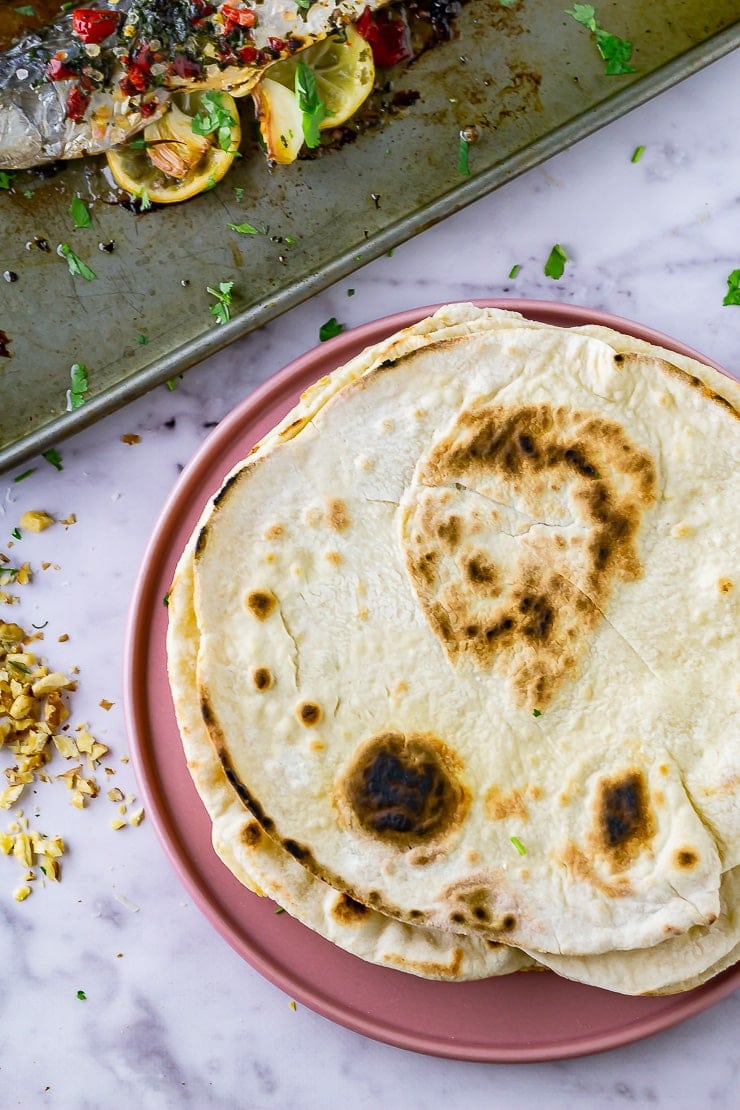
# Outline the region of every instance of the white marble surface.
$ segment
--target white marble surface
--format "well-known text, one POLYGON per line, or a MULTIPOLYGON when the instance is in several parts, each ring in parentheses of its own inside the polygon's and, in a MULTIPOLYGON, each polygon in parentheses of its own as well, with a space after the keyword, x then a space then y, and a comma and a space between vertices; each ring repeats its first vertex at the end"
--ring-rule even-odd
MULTIPOLYGON (((316 342, 320 324, 333 315, 349 327, 404 308, 447 300, 508 295, 550 299, 610 310, 672 334, 740 373, 740 307, 722 307, 728 273, 740 265, 740 152, 737 109, 740 57, 737 52, 352 276, 185 375, 174 393, 163 387, 61 445, 64 469, 58 473, 42 460, 22 484, 0 476, 0 538, 4 547, 23 510, 40 507, 60 518, 75 512, 78 523, 25 538, 14 548, 36 568, 46 559, 58 564, 20 591, 23 605, 0 615, 47 626, 43 650, 54 667, 81 667, 72 720, 86 720, 111 750, 117 785, 138 795, 130 763, 121 702, 123 641, 127 607, 146 541, 168 493, 211 427, 265 378, 316 342), (572 260, 559 282, 543 277, 543 263, 554 241, 562 244, 572 260), (629 160, 638 143, 647 149, 638 165, 629 160), (136 446, 121 442, 127 432, 142 437, 136 446), (506 278, 514 262, 523 266, 515 281, 506 278), (98 705, 103 697, 116 704, 107 712, 98 705)), ((531 1065, 469 1064, 417 1055, 364 1038, 298 1006, 237 956, 193 905, 166 858, 151 822, 114 832, 109 823, 115 808, 103 795, 84 811, 73 810, 60 790, 46 787, 24 804, 35 825, 63 833, 69 844, 61 885, 37 889, 20 905, 9 896, 19 877, 16 861, 0 857, 0 1105, 31 1107, 411 1107, 599 1107, 603 1106, 736 1107, 740 1098, 740 993, 668 1032, 597 1056, 531 1065)))

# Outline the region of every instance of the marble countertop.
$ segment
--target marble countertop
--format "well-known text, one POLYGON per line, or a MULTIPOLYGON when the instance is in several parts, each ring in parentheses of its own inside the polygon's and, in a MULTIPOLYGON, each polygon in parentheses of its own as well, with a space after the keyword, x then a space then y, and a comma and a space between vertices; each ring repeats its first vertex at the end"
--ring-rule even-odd
POLYGON ((740 266, 740 154, 737 119, 740 55, 736 52, 428 231, 185 374, 173 392, 161 387, 60 445, 63 470, 34 459, 34 474, 17 483, 15 471, 0 477, 0 537, 5 551, 24 510, 43 509, 59 520, 74 514, 77 521, 17 540, 10 556, 30 562, 35 579, 17 590, 21 604, 0 609, 0 619, 45 626, 40 650, 55 669, 80 668, 71 714, 110 749, 103 793, 82 811, 73 807, 60 783, 41 784, 20 803, 33 827, 62 834, 68 845, 60 884, 36 882, 23 903, 11 897, 23 874, 15 859, 0 857, 0 1105, 31 1107, 401 1107, 542 1106, 556 1108, 611 1106, 729 1107, 738 1103, 740 992, 658 1036, 593 1056, 537 1064, 492 1065, 422 1056, 365 1038, 298 1005, 244 962, 219 935, 184 890, 146 814, 140 826, 110 827, 119 809, 104 793, 114 785, 130 797, 125 820, 139 807, 140 792, 130 763, 122 700, 122 663, 127 610, 148 537, 179 474, 217 422, 258 384, 318 341, 319 326, 333 316, 348 328, 399 310, 445 301, 492 297, 540 298, 608 310, 672 335, 740 373, 740 307, 723 306, 727 275, 740 266), (556 241, 570 258, 560 281, 544 277, 543 264, 556 241), (639 163, 630 160, 638 144, 646 149, 639 163))

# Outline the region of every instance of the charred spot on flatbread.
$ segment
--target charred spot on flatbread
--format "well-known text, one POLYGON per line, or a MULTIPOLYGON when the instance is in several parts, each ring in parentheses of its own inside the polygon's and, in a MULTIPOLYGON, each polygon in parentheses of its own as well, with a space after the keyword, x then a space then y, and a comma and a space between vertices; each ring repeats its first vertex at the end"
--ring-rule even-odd
POLYGON ((240 834, 241 841, 247 848, 255 848, 260 844, 265 834, 261 826, 255 821, 251 821, 242 827, 240 834))
POLYGON ((357 825, 373 837, 404 850, 437 842, 462 823, 469 803, 469 795, 459 779, 459 763, 448 747, 432 734, 385 732, 369 739, 356 753, 348 770, 339 783, 337 794, 339 807, 349 825, 357 825))
POLYGON ((365 921, 371 912, 369 908, 345 893, 341 893, 331 908, 331 916, 340 924, 346 926, 355 926, 365 921))
POLYGON ((613 870, 622 870, 630 863, 649 845, 655 834, 656 826, 644 772, 640 769, 628 769, 620 775, 601 779, 598 784, 596 799, 596 826, 594 839, 598 853, 608 861, 613 870))
POLYGON ((484 404, 461 411, 451 428, 420 464, 404 528, 407 569, 425 615, 452 661, 471 657, 482 669, 496 669, 509 680, 517 703, 541 709, 550 702, 566 676, 572 672, 607 603, 615 581, 634 581, 642 574, 637 539, 644 512, 655 501, 656 471, 649 455, 630 441, 622 426, 593 413, 543 403, 514 405, 484 404))
POLYGON ((258 667, 253 670, 252 675, 252 680, 255 687, 259 692, 264 692, 272 688, 274 684, 274 676, 268 667, 258 667))
POLYGON ((304 701, 297 706, 295 712, 297 717, 301 724, 308 728, 313 727, 319 724, 323 716, 323 712, 321 708, 317 703, 310 701, 304 701))
POLYGON ((256 589, 251 591, 247 594, 246 601, 246 607, 257 620, 264 621, 270 616, 277 606, 277 599, 270 589, 256 589))

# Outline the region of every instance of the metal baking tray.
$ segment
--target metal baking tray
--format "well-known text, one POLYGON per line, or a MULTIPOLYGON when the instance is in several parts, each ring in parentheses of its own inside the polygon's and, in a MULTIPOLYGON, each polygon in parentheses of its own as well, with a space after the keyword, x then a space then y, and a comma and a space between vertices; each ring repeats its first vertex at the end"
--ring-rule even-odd
POLYGON ((390 112, 343 147, 271 172, 254 145, 217 187, 191 201, 138 214, 106 201, 110 193, 102 158, 68 164, 55 176, 19 175, 12 190, 0 190, 0 270, 17 274, 16 282, 0 281, 0 394, 0 469, 15 465, 189 367, 431 225, 525 171, 740 45, 739 0, 601 0, 596 6, 600 25, 634 44, 635 75, 607 77, 590 33, 564 13, 564 0, 517 0, 509 7, 496 0, 469 0, 455 21, 458 36, 425 52, 397 80, 396 89, 420 96, 400 112, 390 112), (217 325, 206 286, 233 280, 232 319, 217 325), (89 369, 89 392, 82 407, 66 412, 71 366, 79 361, 89 369), (55 248, 66 242, 98 275, 92 282, 72 275, 55 248), (75 194, 92 204, 93 228, 76 230, 68 210, 75 194), (458 168, 459 130, 472 125, 479 135, 470 148, 470 177, 458 168), (246 237, 228 229, 227 224, 248 222, 269 233, 246 237), (97 246, 112 241, 116 247, 109 255, 97 246))

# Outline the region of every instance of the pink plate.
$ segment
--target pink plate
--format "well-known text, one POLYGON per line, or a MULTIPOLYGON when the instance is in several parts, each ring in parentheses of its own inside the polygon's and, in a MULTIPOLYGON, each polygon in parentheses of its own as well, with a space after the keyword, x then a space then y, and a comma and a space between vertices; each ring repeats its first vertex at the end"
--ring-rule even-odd
MULTIPOLYGON (((165 652, 166 608, 163 602, 178 558, 203 507, 232 466, 294 405, 301 391, 369 345, 433 312, 436 306, 414 309, 356 328, 298 358, 249 396, 218 426, 183 473, 163 511, 147 550, 132 602, 125 659, 126 713, 135 767, 148 810, 168 854, 191 896, 226 940, 265 978, 321 1015, 368 1036, 406 1049, 463 1060, 509 1062, 553 1060, 592 1053, 629 1043, 672 1026, 704 1010, 740 985, 740 964, 697 990, 664 998, 633 998, 569 982, 548 972, 457 984, 433 982, 364 962, 332 945, 286 914, 276 917, 273 902, 256 896, 240 885, 212 851, 208 818, 187 772, 168 689, 165 652)), ((479 303, 515 310, 532 319, 556 325, 602 324, 690 356, 701 357, 684 345, 632 322, 583 308, 532 301, 487 301, 479 303)))

